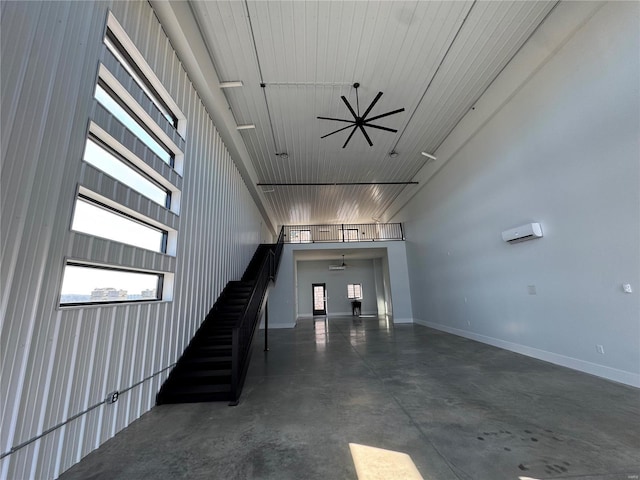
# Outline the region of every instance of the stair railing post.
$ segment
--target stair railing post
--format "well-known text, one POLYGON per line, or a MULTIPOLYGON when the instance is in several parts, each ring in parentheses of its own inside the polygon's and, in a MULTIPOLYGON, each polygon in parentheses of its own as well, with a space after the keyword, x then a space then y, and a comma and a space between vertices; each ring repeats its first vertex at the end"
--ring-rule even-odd
POLYGON ((268 299, 265 304, 265 340, 264 352, 269 351, 268 344, 268 299))

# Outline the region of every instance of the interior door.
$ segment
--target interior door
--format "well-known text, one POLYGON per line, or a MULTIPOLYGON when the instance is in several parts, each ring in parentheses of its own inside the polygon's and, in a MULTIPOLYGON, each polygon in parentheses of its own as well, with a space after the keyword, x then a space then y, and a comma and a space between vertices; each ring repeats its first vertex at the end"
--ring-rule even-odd
POLYGON ((313 306, 313 315, 326 315, 326 284, 322 283, 323 284, 312 284, 313 306))

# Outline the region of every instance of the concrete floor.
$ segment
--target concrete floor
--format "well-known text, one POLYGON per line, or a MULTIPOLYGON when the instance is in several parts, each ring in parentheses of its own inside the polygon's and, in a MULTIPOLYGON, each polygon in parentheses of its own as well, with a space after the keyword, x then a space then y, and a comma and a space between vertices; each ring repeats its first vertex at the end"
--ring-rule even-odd
POLYGON ((228 407, 224 402, 157 406, 62 475, 63 480, 83 479, 305 479, 357 479, 348 444, 352 442, 410 454, 424 479, 549 479, 553 478, 638 479, 640 472, 640 395, 639 390, 417 325, 392 325, 383 318, 340 318, 321 320, 302 319, 295 329, 270 331, 270 352, 262 353, 262 337, 258 338, 240 406, 228 407))

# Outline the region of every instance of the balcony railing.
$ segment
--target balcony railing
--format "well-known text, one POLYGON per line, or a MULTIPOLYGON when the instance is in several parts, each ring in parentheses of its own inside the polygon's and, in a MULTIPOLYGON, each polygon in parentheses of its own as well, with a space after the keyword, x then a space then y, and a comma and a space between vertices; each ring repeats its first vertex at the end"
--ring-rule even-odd
POLYGON ((402 224, 398 223, 379 223, 375 224, 340 224, 318 225, 292 225, 283 227, 285 243, 314 243, 337 242, 364 242, 387 241, 399 241, 404 240, 402 224))

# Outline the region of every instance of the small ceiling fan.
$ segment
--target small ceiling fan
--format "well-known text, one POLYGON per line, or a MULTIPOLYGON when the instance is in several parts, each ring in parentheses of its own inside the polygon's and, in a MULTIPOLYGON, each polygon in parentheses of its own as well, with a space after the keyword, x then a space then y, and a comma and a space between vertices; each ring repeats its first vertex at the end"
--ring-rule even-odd
POLYGON ((342 148, 346 147, 357 129, 360 129, 369 145, 374 146, 364 127, 369 127, 396 133, 397 129, 390 128, 372 124, 370 122, 384 117, 399 113, 406 109, 402 108, 368 118, 367 116, 384 93, 379 92, 364 113, 360 115, 358 91, 360 84, 356 82, 352 85, 356 90, 356 110, 354 110, 345 96, 340 97, 346 105, 349 111, 353 115, 353 120, 327 117, 317 116, 318 119, 330 120, 349 123, 346 127, 340 128, 321 137, 324 138, 352 127, 352 130, 342 148))
POLYGON ((342 264, 340 265, 331 265, 329 266, 329 270, 344 270, 348 267, 347 266, 344 261, 344 259, 345 255, 342 255, 342 264))

